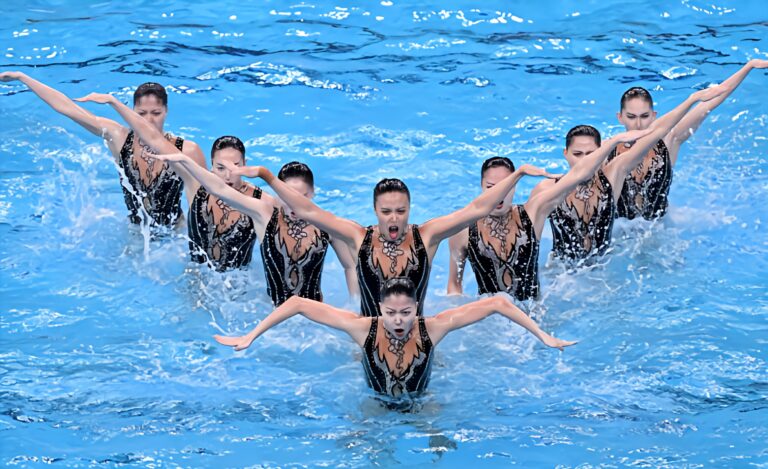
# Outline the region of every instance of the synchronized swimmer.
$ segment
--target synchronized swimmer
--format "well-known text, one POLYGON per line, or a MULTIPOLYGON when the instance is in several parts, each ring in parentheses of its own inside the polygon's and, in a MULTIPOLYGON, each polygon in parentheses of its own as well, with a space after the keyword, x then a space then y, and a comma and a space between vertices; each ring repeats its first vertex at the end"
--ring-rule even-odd
POLYGON ((244 142, 234 136, 219 137, 211 148, 211 171, 198 145, 163 131, 169 98, 161 84, 144 83, 134 92, 133 110, 111 95, 93 93, 77 101, 109 104, 128 125, 92 114, 61 93, 20 72, 0 72, 0 82, 18 80, 58 112, 105 140, 118 168, 130 222, 155 227, 179 227, 184 221, 180 193, 186 192, 190 259, 221 271, 247 267, 258 242, 267 282, 267 291, 276 309, 243 337, 214 337, 220 343, 242 350, 270 328, 296 314, 345 332, 364 350, 363 363, 369 387, 388 396, 417 395, 425 390, 431 370, 432 350, 446 334, 497 313, 524 327, 549 347, 562 349, 575 343, 550 337, 527 315, 504 296, 491 296, 424 318, 423 308, 432 262, 441 241, 449 237, 450 255, 448 294, 462 294, 463 267, 468 259, 477 278, 478 294, 506 293, 519 301, 539 298, 538 257, 544 223, 549 218, 553 234, 553 256, 578 264, 608 253, 614 221, 617 217, 655 219, 666 214, 673 170, 680 148, 713 109, 720 105, 754 68, 768 68, 767 60, 752 60, 721 84, 693 93, 670 112, 657 119, 649 91, 632 87, 622 96, 617 117, 627 130, 604 141, 595 127, 579 124, 566 134, 564 155, 571 169, 560 177, 530 165, 515 166, 508 157, 498 156, 485 160, 480 171, 482 193, 463 208, 417 225, 409 223, 410 191, 400 179, 383 179, 373 189, 373 206, 378 224, 365 227, 320 208, 314 202, 314 174, 306 164, 294 161, 283 166, 276 177, 264 166, 246 166, 244 142), (327 247, 332 246, 344 268, 350 297, 360 297, 360 315, 322 303, 321 276, 327 247), (512 204, 516 183, 525 175, 543 177, 524 204, 512 204), (273 197, 241 177, 261 178, 277 194, 273 197))

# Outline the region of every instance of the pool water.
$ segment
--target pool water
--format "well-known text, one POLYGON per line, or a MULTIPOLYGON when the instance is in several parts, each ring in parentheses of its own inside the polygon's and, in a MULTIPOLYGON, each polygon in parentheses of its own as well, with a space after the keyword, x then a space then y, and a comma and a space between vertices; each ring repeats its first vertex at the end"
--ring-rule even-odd
MULTIPOLYGON (((546 227, 540 257, 543 296, 533 311, 544 330, 580 343, 562 353, 549 349, 498 316, 449 336, 438 348, 429 393, 405 409, 385 405, 366 387, 356 347, 347 337, 297 317, 270 331, 247 351, 236 353, 212 341, 213 333, 244 334, 271 310, 258 257, 249 270, 219 274, 189 263, 183 233, 149 239, 129 225, 116 170, 104 145, 77 125, 56 114, 19 83, 0 83, 0 296, 0 464, 15 466, 273 467, 402 465, 558 467, 768 467, 768 248, 767 73, 756 69, 683 147, 675 171, 669 215, 657 223, 618 221, 612 251, 592 267, 571 271, 547 259, 552 237, 546 227)), ((400 177, 411 187, 414 224, 461 207, 478 194, 480 162, 496 154, 564 173, 564 135, 570 127, 587 122, 609 135, 621 130, 615 117, 621 92, 636 84, 652 90, 658 111, 666 112, 694 90, 725 79, 751 58, 768 58, 768 11, 762 1, 533 2, 524 4, 449 1, 434 7, 394 0, 368 3, 261 2, 250 4, 168 2, 103 3, 11 0, 0 20, 0 70, 20 70, 77 98, 93 91, 114 93, 128 103, 135 87, 150 79, 169 87, 168 129, 209 148, 215 137, 231 133, 246 140, 248 162, 276 168, 297 159, 314 168, 320 206, 365 225, 374 223, 370 191, 381 177, 400 177)), ((444 242, 435 259, 427 299, 427 315, 475 299, 476 283, 467 271, 464 298, 445 296, 449 252, 444 242)), ((328 303, 351 308, 338 259, 329 254, 322 286, 328 303)), ((515 198, 522 203, 537 179, 522 180, 515 198)), ((117 119, 110 109, 89 103, 90 111, 117 119)))

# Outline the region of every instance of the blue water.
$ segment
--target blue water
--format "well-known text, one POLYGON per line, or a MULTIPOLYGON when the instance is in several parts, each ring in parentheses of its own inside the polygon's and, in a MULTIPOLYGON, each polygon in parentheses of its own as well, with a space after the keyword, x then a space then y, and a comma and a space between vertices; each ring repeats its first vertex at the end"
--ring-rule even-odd
MULTIPOLYGON (((541 254, 543 298, 534 308, 540 325, 559 337, 581 341, 563 353, 546 349, 518 328, 496 317, 448 337, 439 347, 429 392, 409 414, 383 407, 365 385, 357 349, 346 337, 296 317, 268 333, 244 353, 235 353, 212 342, 212 333, 243 333, 271 310, 259 261, 247 271, 220 275, 189 264, 182 234, 146 241, 128 223, 115 168, 103 143, 48 108, 18 83, 0 83, 0 297, 0 465, 192 467, 404 466, 435 462, 443 466, 514 465, 521 467, 768 467, 768 248, 767 73, 757 69, 681 150, 672 188, 670 213, 661 223, 618 222, 613 252, 592 269, 570 272, 546 261, 552 238, 546 230, 541 254)), ((254 5, 135 2, 74 2, 10 0, 0 18, 0 70, 21 70, 75 97, 94 91, 115 93, 126 101, 142 81, 160 81, 171 90, 167 128, 208 148, 216 137, 229 133, 247 140, 249 162, 273 168, 298 158, 315 169, 319 205, 363 224, 372 224, 371 189, 381 177, 401 177, 411 187, 415 224, 463 206, 478 193, 480 161, 498 154, 564 172, 563 136, 571 126, 588 122, 608 134, 619 131, 615 115, 620 94, 632 84, 651 88, 659 111, 667 111, 693 90, 728 77, 750 58, 768 58, 768 12, 763 1, 527 2, 523 4, 451 1, 434 7, 394 0, 368 3, 260 2, 254 5)), ((447 248, 441 245, 434 264, 426 308, 428 314, 474 298, 476 283, 466 274, 466 298, 446 298, 447 248)), ((339 262, 330 254, 322 287, 330 304, 350 307, 339 262)), ((522 181, 515 198, 523 202, 536 180, 522 181)), ((88 105, 90 111, 116 118, 108 108, 88 105)))

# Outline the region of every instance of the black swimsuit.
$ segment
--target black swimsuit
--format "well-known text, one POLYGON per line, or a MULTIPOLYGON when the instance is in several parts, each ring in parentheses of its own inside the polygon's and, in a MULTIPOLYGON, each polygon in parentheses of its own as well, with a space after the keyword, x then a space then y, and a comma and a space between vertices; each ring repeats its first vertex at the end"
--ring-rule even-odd
MULTIPOLYGON (((221 200, 209 194, 204 187, 200 186, 190 207, 188 225, 189 247, 192 260, 199 263, 211 262, 218 271, 240 268, 250 263, 255 242, 257 237, 251 217, 231 208, 221 200), (227 220, 226 214, 232 212, 239 214, 239 218, 222 232, 217 229, 218 221, 214 219, 214 210, 211 204, 218 204, 222 211, 221 219, 227 220)), ((252 197, 260 200, 263 191, 255 186, 252 197)))
POLYGON ((320 235, 310 239, 311 234, 302 240, 304 252, 299 259, 293 260, 285 242, 280 235, 280 229, 278 220, 280 209, 275 207, 266 228, 261 247, 262 260, 267 283, 267 290, 275 306, 279 306, 293 295, 322 302, 321 279, 323 264, 330 238, 326 232, 320 230, 320 235))
MULTIPOLYGON (((118 165, 122 170, 120 176, 125 202, 129 212, 129 218, 132 223, 142 224, 142 212, 148 213, 151 219, 150 224, 172 225, 182 216, 181 197, 183 183, 180 177, 170 169, 168 163, 157 160, 157 162, 163 164, 163 170, 146 186, 134 161, 133 148, 134 132, 130 130, 117 160, 118 165), (126 183, 131 187, 135 194, 125 187, 126 183)), ((177 137, 174 145, 180 152, 183 147, 183 139, 177 137)), ((145 149, 146 153, 151 153, 150 149, 145 149)))
POLYGON ((376 263, 372 250, 373 234, 373 226, 368 226, 365 237, 358 254, 357 275, 361 293, 361 314, 368 317, 381 315, 380 308, 380 290, 387 279, 394 277, 408 277, 415 285, 418 304, 417 316, 421 316, 429 277, 430 269, 428 254, 420 235, 417 225, 412 225, 413 243, 409 256, 403 256, 407 261, 405 266, 395 275, 385 276, 381 266, 376 263))
POLYGON ((393 375, 377 345, 378 323, 378 317, 372 317, 371 326, 363 348, 364 355, 362 361, 368 384, 374 391, 396 397, 406 394, 420 394, 427 388, 431 372, 432 343, 429 337, 423 317, 417 317, 421 346, 417 348, 418 355, 414 356, 406 371, 399 377, 393 375))
MULTIPOLYGON (((598 191, 597 202, 590 219, 585 222, 574 206, 569 203, 570 194, 549 216, 553 235, 553 252, 558 258, 576 260, 583 259, 595 253, 602 256, 608 248, 610 244, 613 224, 616 213, 616 209, 611 184, 600 168, 591 186, 579 185, 575 191, 581 191, 584 197, 590 197, 593 190, 598 191)), ((579 198, 580 192, 575 196, 579 198)))
POLYGON ((469 226, 469 232, 467 257, 474 272, 477 280, 479 294, 492 293, 505 291, 519 300, 524 300, 537 297, 539 293, 538 264, 539 241, 536 236, 533 224, 525 210, 523 205, 516 205, 510 210, 518 210, 520 222, 515 243, 507 259, 501 259, 491 244, 486 242, 479 234, 478 224, 483 222, 483 219, 469 226), (505 276, 512 282, 507 285, 505 281, 505 276))
MULTIPOLYGON (((665 215, 668 205, 668 197, 673 175, 669 152, 663 140, 659 140, 655 146, 648 152, 654 152, 649 168, 643 180, 639 183, 635 179, 634 170, 626 176, 617 208, 618 216, 631 219, 641 216, 647 220, 651 220, 665 215)), ((618 156, 615 148, 609 157, 609 161, 618 156)))

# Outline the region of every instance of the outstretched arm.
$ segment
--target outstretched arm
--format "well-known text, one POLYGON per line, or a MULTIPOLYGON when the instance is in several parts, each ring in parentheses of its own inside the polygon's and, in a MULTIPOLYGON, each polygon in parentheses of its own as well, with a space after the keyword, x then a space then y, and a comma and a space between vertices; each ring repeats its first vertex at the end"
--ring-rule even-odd
POLYGON ((183 170, 205 187, 208 192, 214 195, 236 210, 249 215, 257 226, 257 231, 261 233, 272 212, 274 201, 269 195, 263 193, 261 199, 257 199, 245 195, 226 184, 222 179, 211 172, 201 167, 181 153, 155 155, 155 157, 168 162, 174 170, 183 170))
POLYGON ((127 135, 127 129, 112 120, 97 116, 79 106, 65 95, 59 91, 44 84, 32 78, 21 72, 1 72, 0 81, 7 82, 17 80, 23 83, 47 104, 57 112, 71 119, 93 134, 105 138, 113 154, 117 154, 127 135))
POLYGON ((468 242, 468 229, 464 229, 449 239, 449 249, 450 253, 449 260, 449 276, 447 286, 447 295, 459 295, 463 294, 463 274, 467 256, 468 242))
POLYGON ((501 314, 529 331, 547 346, 560 349, 577 343, 572 341, 565 341, 551 336, 539 328, 535 322, 507 299, 500 296, 495 296, 476 301, 441 313, 432 318, 426 320, 430 338, 435 345, 448 333, 454 330, 462 328, 479 321, 495 313, 501 314))
POLYGON ((713 99, 699 104, 682 118, 676 126, 664 137, 664 141, 670 152, 670 159, 673 165, 675 164, 680 147, 698 128, 711 111, 720 105, 737 88, 752 69, 763 69, 768 68, 768 60, 753 59, 721 84, 725 89, 723 93, 713 99))
POLYGON ((252 178, 260 178, 270 185, 280 198, 295 212, 296 216, 309 222, 330 234, 333 238, 340 238, 355 254, 359 248, 365 235, 365 229, 353 221, 339 217, 328 211, 322 209, 306 197, 298 192, 276 177, 266 168, 262 166, 246 167, 237 167, 233 165, 226 165, 233 173, 252 178))
POLYGON ((221 344, 234 347, 236 351, 248 348, 254 340, 268 330, 295 315, 300 314, 315 322, 343 331, 350 335, 360 347, 364 345, 372 319, 363 317, 348 311, 344 310, 319 302, 299 297, 294 295, 271 313, 263 320, 248 334, 240 337, 230 337, 214 335, 214 339, 221 344))
POLYGON ((542 188, 536 188, 524 206, 533 224, 537 238, 540 239, 545 220, 558 204, 580 183, 592 178, 600 166, 614 148, 620 143, 634 141, 650 133, 651 129, 622 132, 608 140, 604 140, 598 149, 583 157, 557 182, 546 181, 540 184, 542 188))
MULTIPOLYGON (((141 140, 151 147, 153 151, 159 154, 170 154, 175 153, 179 150, 166 139, 162 132, 133 110, 121 102, 114 95, 99 93, 92 93, 84 97, 75 99, 80 102, 92 102, 100 104, 107 104, 117 111, 123 119, 139 136, 141 140)), ((190 204, 199 186, 198 181, 185 169, 180 165, 173 165, 174 170, 183 180, 190 204)), ((189 157, 202 168, 206 168, 205 159, 198 145, 186 141, 183 153, 189 157), (190 144, 189 148, 185 147, 190 144)))
POLYGON ((674 127, 678 126, 688 111, 696 102, 701 101, 707 103, 717 99, 725 93, 727 89, 724 84, 710 88, 694 92, 680 104, 672 110, 653 122, 650 127, 651 133, 640 139, 628 150, 606 164, 604 171, 613 188, 614 194, 614 199, 618 199, 622 186, 621 181, 636 167, 640 164, 650 148, 666 135, 674 131, 674 127))
POLYGON ((420 230, 423 239, 430 253, 434 251, 442 240, 454 235, 470 224, 489 214, 507 195, 524 175, 554 177, 542 169, 526 164, 516 170, 497 184, 484 192, 463 208, 447 215, 432 219, 421 225, 420 230))

